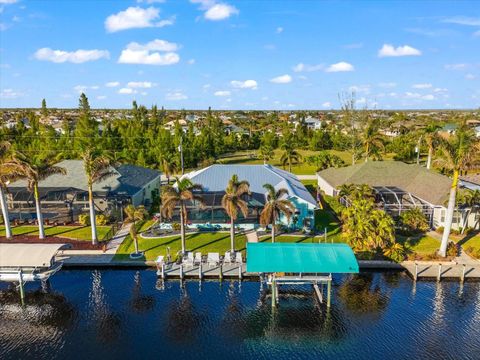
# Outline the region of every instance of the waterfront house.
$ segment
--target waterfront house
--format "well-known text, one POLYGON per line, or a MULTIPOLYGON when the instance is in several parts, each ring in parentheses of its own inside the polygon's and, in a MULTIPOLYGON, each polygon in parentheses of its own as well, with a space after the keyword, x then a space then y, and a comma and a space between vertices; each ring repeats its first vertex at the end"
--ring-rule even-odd
MULTIPOLYGON (((267 183, 272 185, 277 189, 283 188, 287 189, 289 194, 288 198, 296 205, 296 212, 290 222, 282 216, 277 223, 298 229, 314 227, 314 212, 317 207, 316 201, 305 187, 294 174, 269 165, 217 165, 217 164, 183 175, 190 178, 192 182, 203 186, 202 196, 205 201, 205 207, 201 208, 198 204, 192 203, 188 204, 188 220, 193 226, 197 223, 204 223, 219 224, 223 227, 228 226, 230 219, 221 206, 221 201, 230 178, 236 174, 240 180, 247 180, 250 184, 251 195, 246 197, 248 204, 249 212, 246 218, 240 215, 236 222, 239 227, 246 229, 258 228, 260 214, 266 201, 266 189, 262 186, 267 183)), ((178 213, 174 220, 178 222, 178 213)))
MULTIPOLYGON (((366 184, 373 188, 378 205, 393 216, 398 216, 404 211, 413 207, 419 207, 430 221, 431 228, 444 227, 449 192, 452 182, 450 178, 415 164, 408 164, 398 161, 369 161, 341 168, 331 168, 323 170, 317 173, 318 188, 328 196, 338 196, 342 184, 366 184)), ((480 214, 461 205, 454 213, 452 228, 457 229, 463 227, 465 223, 471 226, 475 224, 478 228, 478 218, 480 214)), ((347 205, 345 198, 340 200, 347 205)))
MULTIPOLYGON (((111 167, 112 175, 98 182, 93 185, 95 207, 99 210, 121 217, 121 209, 127 204, 150 206, 154 195, 159 193, 160 181, 160 172, 158 171, 134 165, 124 164, 117 167, 111 167)), ((61 221, 75 221, 79 214, 88 211, 88 195, 87 178, 82 160, 64 160, 55 165, 66 169, 66 175, 54 174, 39 182, 39 192, 46 219, 57 219, 61 221)), ((27 180, 19 180, 9 185, 8 203, 11 217, 15 219, 21 218, 26 219, 34 217, 35 207, 33 195, 27 188, 27 180)))

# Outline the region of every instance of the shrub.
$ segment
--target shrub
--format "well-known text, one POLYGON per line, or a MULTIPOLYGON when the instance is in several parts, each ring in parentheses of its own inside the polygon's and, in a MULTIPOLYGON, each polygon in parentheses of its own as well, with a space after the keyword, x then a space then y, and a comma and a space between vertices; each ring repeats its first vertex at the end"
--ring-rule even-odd
POLYGON ((98 214, 100 215, 96 215, 96 221, 97 225, 103 226, 108 224, 109 220, 108 217, 102 214, 98 214))
POLYGON ((447 256, 452 257, 456 257, 458 254, 459 247, 456 243, 452 242, 449 242, 447 246, 447 256))
POLYGON ((180 231, 181 229, 181 224, 179 223, 172 223, 172 229, 175 231, 180 231))
POLYGON ((399 223, 402 230, 411 233, 421 233, 426 232, 429 228, 429 224, 426 218, 421 209, 416 207, 403 212, 400 216, 399 223))
POLYGON ((437 233, 442 234, 444 230, 444 227, 440 226, 441 227, 437 227, 435 230, 437 233))
POLYGON ((400 262, 404 260, 406 255, 406 253, 405 249, 403 245, 399 243, 394 243, 388 248, 384 251, 384 255, 392 260, 396 262, 400 262))
POLYGON ((89 214, 80 214, 78 220, 78 222, 82 225, 86 226, 90 225, 90 218, 89 214))

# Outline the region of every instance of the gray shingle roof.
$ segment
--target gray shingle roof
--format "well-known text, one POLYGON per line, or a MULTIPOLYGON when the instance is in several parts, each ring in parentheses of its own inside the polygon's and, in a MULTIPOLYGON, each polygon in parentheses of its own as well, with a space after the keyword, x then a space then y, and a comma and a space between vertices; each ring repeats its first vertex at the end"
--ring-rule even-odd
MULTIPOLYGON (((159 171, 154 170, 133 165, 122 165, 112 170, 115 174, 93 185, 93 192, 124 192, 129 195, 133 195, 143 188, 147 184, 160 175, 159 171)), ((88 190, 87 183, 87 178, 84 169, 82 160, 65 160, 55 164, 66 169, 66 175, 56 174, 50 176, 39 183, 39 188, 55 188, 60 189, 71 188, 86 191, 88 190)), ((19 180, 8 186, 13 189, 18 188, 24 188, 27 184, 26 180, 19 180)))
POLYGON ((290 196, 295 196, 317 207, 315 200, 305 187, 296 176, 288 172, 269 165, 239 165, 235 164, 227 165, 220 165, 216 164, 200 170, 191 172, 184 176, 191 178, 192 182, 200 184, 209 192, 213 192, 224 191, 226 186, 232 175, 236 174, 240 180, 247 180, 250 184, 250 191, 253 193, 265 194, 266 192, 262 185, 267 183, 272 184, 276 189, 285 188, 289 191, 290 196))
POLYGON ((331 168, 323 170, 317 173, 317 174, 335 188, 339 188, 341 185, 349 183, 358 184, 367 184, 372 187, 377 186, 396 187, 412 194, 419 198, 428 202, 434 205, 444 206, 447 199, 451 184, 451 179, 445 176, 417 165, 411 165, 397 161, 371 161, 341 168, 331 168))

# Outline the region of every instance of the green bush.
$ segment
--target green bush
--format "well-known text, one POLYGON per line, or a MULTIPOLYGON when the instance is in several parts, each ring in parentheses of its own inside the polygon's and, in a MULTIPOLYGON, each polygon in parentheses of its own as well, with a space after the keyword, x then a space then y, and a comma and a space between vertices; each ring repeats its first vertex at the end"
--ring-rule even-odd
POLYGON ((451 257, 455 257, 458 256, 459 248, 459 247, 456 243, 452 242, 449 242, 447 246, 447 256, 451 257))
POLYGON ((435 230, 437 233, 442 234, 443 234, 444 228, 443 226, 439 226, 441 227, 437 227, 435 230))
POLYGON ((90 225, 90 218, 89 214, 80 214, 78 220, 78 221, 81 225, 88 226, 90 225))
POLYGON ((412 234, 421 233, 427 232, 429 228, 429 224, 427 219, 421 210, 421 209, 416 207, 403 212, 400 216, 399 225, 404 232, 412 234))
POLYGON ((172 223, 172 229, 175 231, 180 231, 181 229, 181 224, 179 223, 172 223))
POLYGON ((100 215, 96 215, 96 224, 102 226, 107 225, 109 221, 108 217, 102 214, 98 214, 100 215))

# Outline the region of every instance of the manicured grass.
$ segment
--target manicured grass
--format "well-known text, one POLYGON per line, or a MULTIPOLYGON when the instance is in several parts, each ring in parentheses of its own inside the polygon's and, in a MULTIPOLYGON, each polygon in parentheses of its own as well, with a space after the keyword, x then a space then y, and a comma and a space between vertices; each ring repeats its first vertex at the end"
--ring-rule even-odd
MULTIPOLYGON (((45 232, 47 236, 55 236, 69 238, 84 241, 91 241, 91 226, 45 226, 45 232)), ((12 231, 14 235, 19 235, 38 236, 38 227, 29 225, 27 226, 16 226, 12 227, 12 231)), ((99 241, 103 240, 110 230, 112 226, 97 226, 97 230, 99 241)), ((5 236, 5 227, 0 225, 0 236, 5 236)))
POLYGON ((480 259, 480 234, 476 234, 478 235, 472 237, 465 241, 462 241, 462 246, 469 255, 478 259, 480 259))
POLYGON ((426 235, 414 237, 406 237, 397 235, 397 241, 404 244, 406 248, 410 253, 414 253, 420 255, 434 255, 437 250, 439 249, 440 243, 438 240, 430 236, 426 235))

